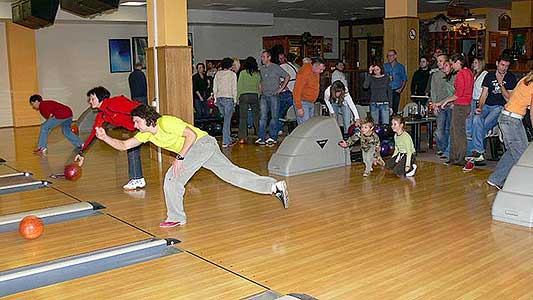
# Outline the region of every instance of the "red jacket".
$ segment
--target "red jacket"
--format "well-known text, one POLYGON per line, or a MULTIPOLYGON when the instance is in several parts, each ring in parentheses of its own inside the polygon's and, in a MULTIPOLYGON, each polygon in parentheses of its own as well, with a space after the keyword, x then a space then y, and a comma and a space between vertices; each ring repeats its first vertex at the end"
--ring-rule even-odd
POLYGON ((96 131, 95 127, 102 127, 103 123, 108 123, 118 127, 122 127, 130 131, 135 131, 134 124, 131 117, 131 111, 141 104, 137 101, 131 100, 126 97, 121 95, 116 97, 109 98, 104 100, 99 108, 91 133, 85 142, 81 150, 85 150, 94 139, 96 131))
POLYGON ((44 118, 48 119, 52 116, 57 119, 61 119, 72 118, 73 114, 71 109, 67 106, 58 102, 51 100, 42 100, 39 105, 39 111, 44 118))

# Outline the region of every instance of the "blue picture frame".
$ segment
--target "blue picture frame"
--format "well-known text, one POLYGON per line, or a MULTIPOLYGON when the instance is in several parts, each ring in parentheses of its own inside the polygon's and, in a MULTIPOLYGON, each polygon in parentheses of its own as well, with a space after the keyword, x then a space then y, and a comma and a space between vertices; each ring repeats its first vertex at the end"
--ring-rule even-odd
POLYGON ((110 71, 111 73, 132 72, 132 62, 131 45, 129 39, 110 39, 108 40, 110 71))

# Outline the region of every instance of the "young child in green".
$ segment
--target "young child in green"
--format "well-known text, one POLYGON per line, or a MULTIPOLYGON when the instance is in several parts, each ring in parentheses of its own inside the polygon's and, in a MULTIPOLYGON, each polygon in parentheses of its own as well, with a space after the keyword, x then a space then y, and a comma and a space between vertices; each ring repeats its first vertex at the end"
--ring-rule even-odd
POLYGON ((411 136, 404 130, 405 125, 405 121, 403 117, 397 115, 392 117, 392 130, 396 133, 394 137, 395 145, 395 150, 391 159, 387 160, 385 167, 400 176, 404 176, 410 177, 414 176, 417 168, 415 161, 415 156, 416 152, 414 146, 411 136))
POLYGON ((352 147, 358 139, 361 141, 361 148, 363 161, 365 165, 365 170, 363 174, 364 177, 367 177, 373 169, 373 165, 378 164, 383 165, 385 164, 380 154, 380 149, 381 149, 379 136, 374 132, 374 122, 372 118, 368 118, 363 121, 361 125, 361 129, 356 129, 354 133, 347 141, 343 141, 339 142, 339 146, 343 148, 352 147))

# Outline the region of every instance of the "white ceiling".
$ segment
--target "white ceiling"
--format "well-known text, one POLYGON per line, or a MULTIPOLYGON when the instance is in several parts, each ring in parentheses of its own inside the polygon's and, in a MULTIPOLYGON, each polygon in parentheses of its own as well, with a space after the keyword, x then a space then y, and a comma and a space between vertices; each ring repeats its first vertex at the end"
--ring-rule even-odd
MULTIPOLYGON (((188 0, 188 7, 192 9, 238 11, 261 12, 272 13, 277 17, 320 19, 342 20, 359 19, 379 17, 384 17, 384 9, 370 10, 363 8, 368 7, 384 7, 385 0, 279 0, 288 2, 295 1, 299 1, 292 3, 283 3, 276 0, 188 0)), ((486 7, 510 9, 512 0, 460 0, 461 4, 467 7, 472 8, 486 7)), ((428 3, 436 0, 418 0, 419 4, 418 10, 421 12, 444 11, 446 7, 446 3, 442 4, 436 4, 428 3)), ((132 1, 145 1, 143 0, 121 0, 121 2, 132 1)), ((0 0, 0 2, 15 2, 12 0, 0 0)))

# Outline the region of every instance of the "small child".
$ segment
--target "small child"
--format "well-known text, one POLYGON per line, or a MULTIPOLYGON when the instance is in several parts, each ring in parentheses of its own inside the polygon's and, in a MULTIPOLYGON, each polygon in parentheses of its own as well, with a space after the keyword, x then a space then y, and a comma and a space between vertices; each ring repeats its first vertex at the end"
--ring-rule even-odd
POLYGON ((405 125, 405 121, 403 117, 397 115, 392 117, 392 130, 396 133, 394 137, 395 143, 395 150, 391 159, 387 161, 386 168, 393 171, 396 175, 411 177, 415 174, 417 167, 415 163, 415 156, 416 152, 414 146, 411 136, 404 130, 405 125))
POLYGON ((380 140, 378 135, 374 131, 374 122, 372 118, 367 118, 362 122, 360 130, 356 129, 354 133, 347 141, 343 141, 339 142, 339 146, 343 148, 352 147, 357 140, 361 141, 362 158, 365 165, 365 170, 363 174, 364 177, 367 177, 373 169, 373 165, 378 164, 383 165, 385 164, 383 160, 380 155, 380 140))
POLYGON ((52 100, 43 100, 41 96, 36 94, 29 97, 29 103, 35 110, 39 111, 46 120, 41 126, 38 142, 38 148, 33 152, 37 154, 46 154, 47 150, 47 143, 49 132, 54 128, 61 125, 63 134, 72 145, 79 148, 84 144, 79 137, 71 131, 71 127, 73 114, 71 109, 65 105, 52 100))

